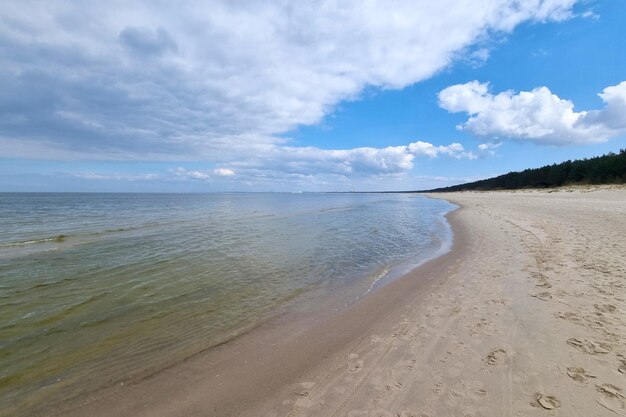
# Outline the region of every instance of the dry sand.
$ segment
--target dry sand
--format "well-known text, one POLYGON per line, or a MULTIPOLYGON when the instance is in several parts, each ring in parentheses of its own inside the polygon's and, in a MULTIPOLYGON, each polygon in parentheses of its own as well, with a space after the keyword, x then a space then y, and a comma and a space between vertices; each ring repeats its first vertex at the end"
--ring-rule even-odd
POLYGON ((435 195, 463 206, 449 216, 456 236, 452 252, 393 282, 341 314, 316 322, 298 321, 273 324, 217 350, 213 350, 135 384, 109 389, 71 410, 56 410, 57 414, 83 416, 396 416, 626 416, 626 189, 603 189, 594 191, 463 193, 435 195))

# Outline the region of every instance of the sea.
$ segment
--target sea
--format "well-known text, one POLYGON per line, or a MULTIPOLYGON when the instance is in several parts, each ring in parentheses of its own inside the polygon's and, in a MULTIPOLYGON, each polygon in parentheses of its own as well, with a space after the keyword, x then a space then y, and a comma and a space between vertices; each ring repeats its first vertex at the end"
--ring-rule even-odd
POLYGON ((222 193, 202 194, 0 193, 0 416, 36 415, 54 404, 78 399, 105 387, 140 379, 196 354, 225 343, 281 315, 300 310, 312 314, 336 294, 342 294, 341 306, 349 305, 425 261, 448 251, 453 237, 444 215, 456 206, 417 194, 385 193, 222 193))

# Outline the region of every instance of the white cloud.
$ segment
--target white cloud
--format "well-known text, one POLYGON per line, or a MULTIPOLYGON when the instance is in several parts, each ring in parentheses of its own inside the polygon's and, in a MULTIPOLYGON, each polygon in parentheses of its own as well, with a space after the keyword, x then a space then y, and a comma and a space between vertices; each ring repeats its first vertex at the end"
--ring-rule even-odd
POLYGON ((188 170, 182 167, 179 167, 171 171, 171 172, 177 176, 185 179, 206 180, 211 178, 209 174, 203 171, 192 170, 188 170))
POLYGON ((483 143, 478 145, 478 149, 482 151, 485 151, 495 149, 501 146, 501 142, 496 142, 498 143, 483 143))
POLYGON ((408 151, 417 156, 420 155, 424 155, 432 157, 436 157, 441 154, 458 159, 475 159, 478 157, 471 151, 465 151, 464 147, 459 143, 455 143, 445 146, 442 145, 436 146, 426 142, 418 141, 408 145, 408 151))
POLYGON ((476 155, 458 143, 442 146, 436 146, 428 142, 418 141, 405 145, 380 148, 366 147, 342 150, 331 150, 314 147, 296 147, 269 145, 256 148, 255 154, 246 154, 244 158, 231 160, 225 164, 229 168, 223 167, 213 170, 214 176, 209 177, 208 172, 188 170, 181 167, 170 171, 176 178, 189 180, 200 179, 210 181, 215 185, 220 185, 220 177, 236 174, 240 187, 255 189, 298 189, 315 190, 326 189, 341 190, 364 189, 388 189, 400 186, 405 190, 415 186, 414 180, 423 178, 406 175, 414 166, 416 158, 435 158, 443 156, 455 158, 476 159, 476 155))
POLYGON ((445 146, 436 146, 427 142, 417 141, 407 145, 393 146, 383 148, 363 147, 344 150, 330 150, 313 147, 294 147, 269 145, 265 147, 258 147, 254 155, 248 155, 244 158, 231 160, 228 165, 232 171, 236 170, 238 177, 279 177, 283 175, 289 175, 302 177, 313 176, 330 176, 347 178, 391 176, 403 175, 414 167, 414 161, 416 157, 423 157, 434 158, 442 155, 447 157, 473 159, 477 156, 465 150, 461 144, 455 143, 445 146))
POLYGON ((214 174, 218 175, 219 176, 233 176, 235 175, 235 171, 231 169, 227 168, 218 168, 214 170, 214 174))
POLYGON ((316 147, 294 147, 269 144, 261 146, 257 145, 254 153, 241 154, 239 158, 231 156, 222 159, 223 165, 212 169, 191 169, 179 166, 158 174, 150 173, 141 174, 97 173, 88 172, 70 173, 71 176, 87 180, 113 180, 140 181, 159 180, 163 183, 170 184, 185 182, 212 186, 218 190, 268 189, 275 190, 305 189, 310 191, 329 190, 375 190, 400 188, 411 189, 416 185, 412 182, 416 177, 409 175, 418 158, 432 158, 445 157, 459 159, 474 159, 478 157, 474 152, 466 150, 460 143, 439 146, 423 141, 417 141, 406 145, 392 146, 382 148, 364 147, 349 149, 323 149, 316 147), (226 180, 236 176, 237 181, 226 180))
POLYGON ((614 86, 607 87, 599 95, 605 103, 604 109, 575 112, 572 101, 559 98, 546 87, 539 87, 532 90, 519 92, 507 91, 495 95, 490 92, 488 83, 481 83, 477 81, 472 81, 465 84, 453 85, 439 92, 439 105, 450 112, 465 112, 471 117, 459 127, 479 136, 491 138, 525 140, 541 144, 557 145, 561 146, 577 144, 586 144, 604 142, 613 137, 626 133, 626 81, 614 86))
POLYGON ((503 142, 488 142, 486 143, 482 143, 478 145, 478 150, 481 156, 493 156, 497 155, 495 150, 501 146, 503 142))
MULTIPOLYGON (((401 88, 429 77, 446 66, 474 44, 496 33, 507 33, 523 22, 557 21, 571 17, 574 0, 439 0, 368 1, 257 1, 165 2, 119 1, 98 2, 13 1, 0 4, 0 85, 4 86, 0 100, 0 156, 21 156, 54 155, 58 158, 206 160, 217 163, 228 155, 254 155, 256 147, 279 146, 286 141, 279 136, 301 125, 317 124, 342 100, 357 98, 365 87, 401 88)), ((489 50, 479 48, 470 59, 487 59, 489 50)), ((394 151, 384 151, 386 161, 394 151)), ((353 158, 367 152, 355 151, 353 158)))
POLYGON ((580 17, 590 19, 597 20, 601 17, 592 10, 590 9, 579 14, 580 17))

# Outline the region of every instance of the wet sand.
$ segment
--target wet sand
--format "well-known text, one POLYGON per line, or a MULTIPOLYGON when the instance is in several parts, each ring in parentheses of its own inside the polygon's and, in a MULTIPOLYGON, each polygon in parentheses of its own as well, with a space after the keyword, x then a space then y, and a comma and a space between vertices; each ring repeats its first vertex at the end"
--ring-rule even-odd
POLYGON ((50 415, 91 416, 430 416, 603 416, 626 415, 626 215, 626 189, 602 189, 591 191, 463 193, 432 195, 463 206, 448 216, 456 238, 451 252, 392 282, 342 313, 277 320, 224 346, 205 352, 142 381, 106 389, 67 409, 50 410, 50 415))

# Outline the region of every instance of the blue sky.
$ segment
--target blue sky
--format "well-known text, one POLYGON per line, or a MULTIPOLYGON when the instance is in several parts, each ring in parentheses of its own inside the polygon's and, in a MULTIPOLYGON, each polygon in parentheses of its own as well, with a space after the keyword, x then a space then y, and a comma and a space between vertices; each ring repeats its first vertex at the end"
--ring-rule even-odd
POLYGON ((511 0, 476 1, 438 1, 374 2, 309 2, 213 2, 205 6, 192 1, 175 8, 148 2, 89 5, 70 2, 16 2, 0 6, 0 86, 0 191, 161 191, 165 192, 403 190, 437 187, 565 160, 597 155, 626 148, 626 28, 626 3, 622 1, 529 0, 520 4, 511 0))

